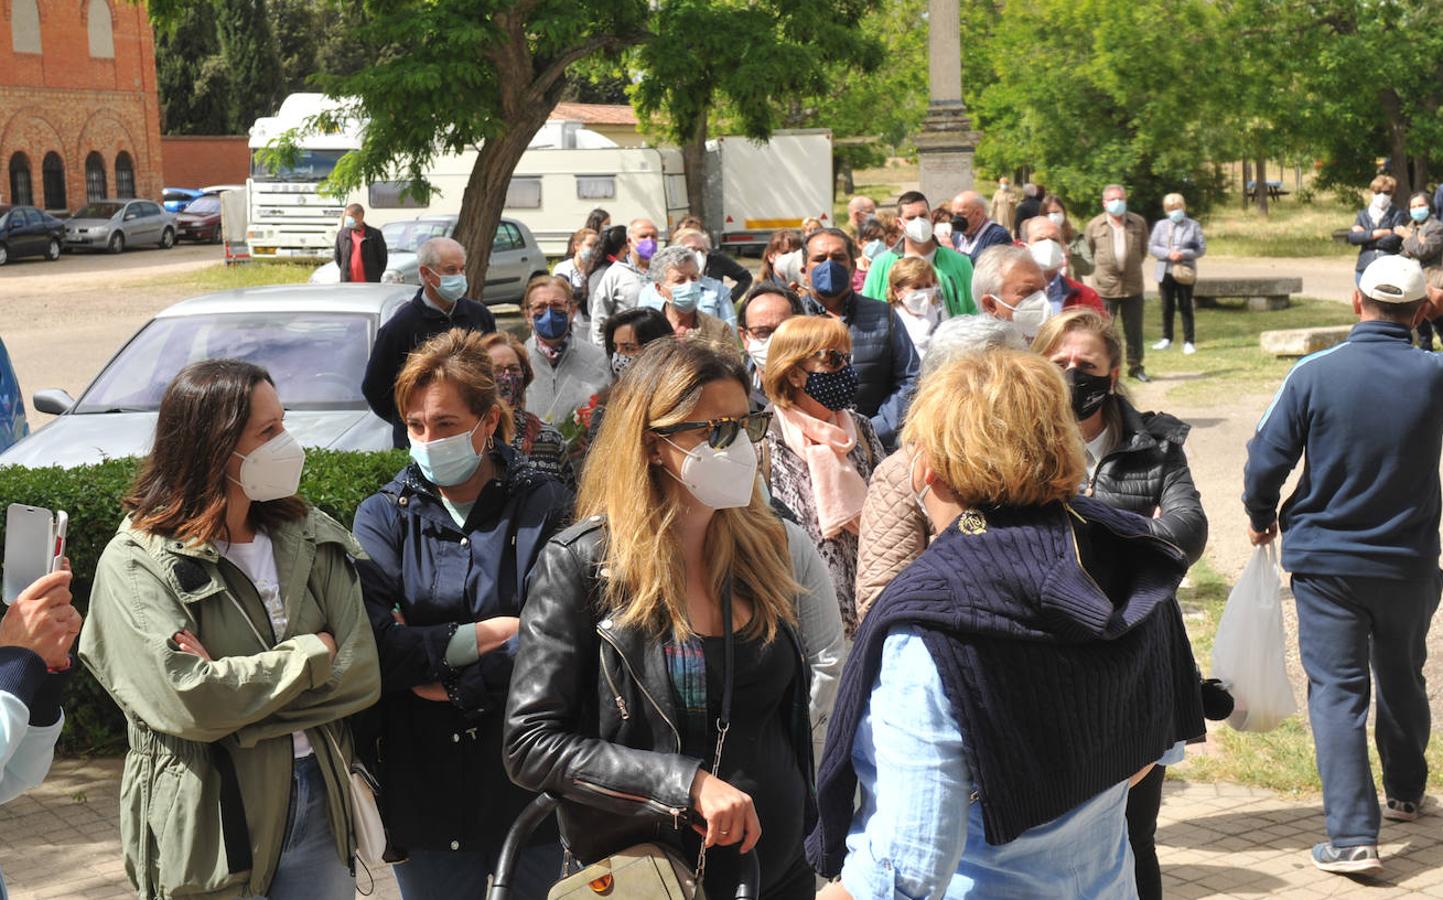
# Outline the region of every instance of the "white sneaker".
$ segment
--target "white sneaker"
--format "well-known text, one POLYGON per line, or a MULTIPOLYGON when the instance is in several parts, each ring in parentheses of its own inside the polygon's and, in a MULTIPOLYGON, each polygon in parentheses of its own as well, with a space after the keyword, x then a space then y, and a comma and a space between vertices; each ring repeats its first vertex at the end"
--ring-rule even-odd
POLYGON ((1155 350, 1166 350, 1171 346, 1172 342, 1170 339, 1164 338, 1155 343, 1152 348, 1155 350))
POLYGON ((1194 344, 1190 342, 1185 342, 1183 346, 1183 351, 1184 355, 1191 355, 1197 352, 1194 344))

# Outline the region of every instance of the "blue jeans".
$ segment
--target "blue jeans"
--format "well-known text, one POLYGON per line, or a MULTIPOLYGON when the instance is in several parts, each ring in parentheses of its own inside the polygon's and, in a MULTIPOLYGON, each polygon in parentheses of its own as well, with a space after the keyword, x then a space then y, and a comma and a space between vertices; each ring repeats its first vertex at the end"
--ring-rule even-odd
MULTIPOLYGON (((410 851, 408 861, 392 866, 403 900, 429 900, 434 897, 455 900, 484 900, 490 877, 494 870, 499 851, 494 851, 410 851)), ((518 857, 513 879, 512 895, 520 900, 544 900, 550 887, 560 879, 563 852, 559 842, 523 848, 518 857)))
POLYGON ((1308 706, 1319 772, 1323 785, 1327 836, 1338 848, 1377 844, 1381 813, 1368 761, 1366 725, 1371 692, 1370 675, 1376 680, 1377 708, 1375 740, 1382 762, 1385 796, 1413 803, 1424 795, 1428 770, 1424 755, 1432 723, 1422 667, 1426 658, 1426 637, 1443 585, 1438 574, 1412 581, 1294 573, 1291 583, 1298 610, 1301 661, 1309 679, 1308 706))
POLYGON ((355 877, 340 860, 327 809, 327 789, 318 763, 313 755, 295 760, 288 822, 277 871, 266 896, 267 900, 354 900, 356 893, 355 877))

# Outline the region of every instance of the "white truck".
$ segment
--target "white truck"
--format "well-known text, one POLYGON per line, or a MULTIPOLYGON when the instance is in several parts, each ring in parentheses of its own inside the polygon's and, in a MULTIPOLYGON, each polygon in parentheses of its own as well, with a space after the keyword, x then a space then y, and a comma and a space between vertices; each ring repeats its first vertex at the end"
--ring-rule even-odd
POLYGON ((707 142, 705 183, 708 203, 708 229, 719 236, 720 247, 735 252, 745 249, 760 250, 776 229, 799 228, 804 218, 817 217, 824 225, 833 226, 833 202, 832 133, 825 129, 778 130, 766 144, 738 136, 721 137, 707 142))

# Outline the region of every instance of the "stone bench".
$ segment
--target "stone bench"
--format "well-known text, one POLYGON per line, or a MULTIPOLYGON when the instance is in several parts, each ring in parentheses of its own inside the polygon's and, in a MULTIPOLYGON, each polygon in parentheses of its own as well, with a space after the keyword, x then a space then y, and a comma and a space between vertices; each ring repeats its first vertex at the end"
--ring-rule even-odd
POLYGON ((1331 347, 1346 341, 1352 329, 1352 325, 1343 325, 1263 331, 1260 336, 1260 346, 1264 352, 1277 357, 1302 357, 1331 347))
POLYGON ((1293 277, 1262 278, 1199 278, 1194 288, 1194 298, 1196 306, 1208 308, 1217 306, 1220 299, 1243 299, 1248 309, 1258 311, 1269 311, 1289 308, 1290 295, 1302 292, 1302 279, 1293 277))

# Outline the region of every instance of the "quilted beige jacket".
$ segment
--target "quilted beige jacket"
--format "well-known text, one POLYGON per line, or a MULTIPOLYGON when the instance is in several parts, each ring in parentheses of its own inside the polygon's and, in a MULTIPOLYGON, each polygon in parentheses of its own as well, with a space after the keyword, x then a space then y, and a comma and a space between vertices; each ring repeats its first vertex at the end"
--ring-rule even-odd
POLYGON ((920 556, 928 545, 929 525, 913 498, 911 483, 911 460, 906 452, 897 452, 884 459, 873 472, 861 517, 855 600, 859 619, 865 616, 866 611, 895 576, 920 556))

